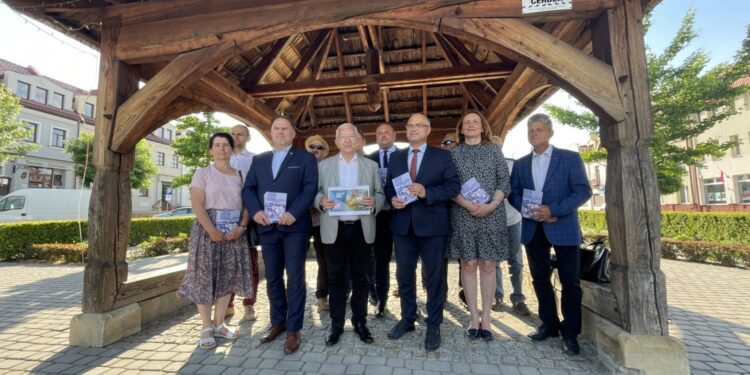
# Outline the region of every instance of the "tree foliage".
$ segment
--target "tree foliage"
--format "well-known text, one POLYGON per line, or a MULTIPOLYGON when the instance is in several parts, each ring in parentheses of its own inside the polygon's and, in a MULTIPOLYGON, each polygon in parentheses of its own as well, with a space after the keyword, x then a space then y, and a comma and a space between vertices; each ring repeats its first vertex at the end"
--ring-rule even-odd
POLYGON ((26 129, 23 123, 17 119, 21 106, 19 99, 7 88, 3 85, 0 85, 0 165, 4 164, 7 160, 25 155, 35 149, 39 146, 33 143, 19 142, 29 136, 30 130, 26 129))
POLYGON ((176 127, 183 135, 174 142, 172 146, 183 165, 187 168, 187 172, 173 179, 173 187, 188 186, 192 180, 193 175, 197 168, 207 166, 211 161, 211 156, 208 147, 208 140, 211 135, 218 132, 229 132, 228 128, 217 126, 212 112, 205 112, 201 118, 193 115, 182 117, 177 122, 176 127))
MULTIPOLYGON (((80 137, 67 141, 65 152, 70 155, 76 165, 75 168, 75 175, 80 178, 84 178, 84 185, 88 187, 94 180, 96 169, 93 163, 94 135, 89 133, 83 133, 80 137)), ((151 177, 157 173, 158 169, 152 160, 153 154, 145 140, 142 140, 136 145, 134 169, 129 173, 130 181, 130 185, 132 189, 138 189, 150 187, 151 182, 151 177)))
MULTIPOLYGON (((731 62, 719 64, 709 69, 710 55, 702 50, 697 50, 680 62, 675 59, 697 36, 694 26, 695 12, 692 8, 686 14, 679 29, 669 45, 660 53, 656 53, 647 48, 647 66, 654 132, 650 150, 655 166, 660 193, 667 194, 677 192, 681 188, 682 178, 686 173, 684 166, 691 165, 701 166, 705 156, 720 156, 736 144, 711 139, 695 143, 693 148, 686 148, 686 140, 698 136, 718 123, 735 114, 733 102, 747 87, 732 87, 733 82, 750 73, 750 26, 741 47, 731 62)), ((560 123, 599 134, 599 118, 591 112, 580 112, 552 105, 544 105, 545 110, 560 123)), ((606 160, 606 150, 596 150, 582 153, 584 160, 588 161, 606 160)), ((644 25, 648 28, 650 21, 647 16, 644 25)))

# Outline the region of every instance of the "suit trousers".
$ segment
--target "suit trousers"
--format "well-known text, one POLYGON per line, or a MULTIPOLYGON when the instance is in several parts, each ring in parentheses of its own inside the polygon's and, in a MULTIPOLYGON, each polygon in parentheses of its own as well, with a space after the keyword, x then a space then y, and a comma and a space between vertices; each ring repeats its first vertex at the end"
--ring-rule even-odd
POLYGON ((543 323, 542 327, 548 331, 555 331, 559 330, 564 338, 575 338, 581 333, 581 313, 582 291, 580 284, 580 251, 578 246, 564 246, 552 245, 546 237, 542 223, 537 223, 534 234, 530 242, 525 245, 532 281, 539 304, 538 313, 543 323), (554 247, 557 260, 558 275, 562 286, 562 293, 561 304, 563 319, 561 323, 558 316, 554 290, 551 281, 552 271, 550 253, 550 247, 554 247))
POLYGON ((260 234, 261 249, 265 265, 265 272, 272 325, 286 325, 287 331, 298 331, 302 328, 306 295, 305 278, 305 263, 308 246, 309 232, 281 232, 275 227, 279 224, 274 224, 274 229, 268 232, 260 234), (286 288, 284 284, 284 270, 286 271, 286 288))
POLYGON ((445 303, 445 284, 444 275, 446 236, 417 236, 411 228, 407 235, 394 234, 395 253, 397 264, 397 278, 401 302, 401 319, 411 322, 415 322, 417 309, 416 294, 416 271, 417 263, 421 258, 422 266, 423 285, 427 292, 427 317, 425 321, 428 326, 439 326, 443 320, 443 311, 445 303))
POLYGON ((365 240, 360 220, 350 223, 345 223, 339 220, 336 241, 332 244, 325 244, 326 252, 325 258, 327 266, 331 325, 332 329, 343 329, 346 310, 347 291, 346 278, 347 269, 351 269, 352 292, 351 299, 352 323, 366 323, 368 291, 367 270, 372 254, 372 248, 365 240))
POLYGON ((314 226, 311 230, 311 235, 313 238, 313 247, 315 251, 316 261, 318 268, 317 272, 315 298, 324 298, 328 297, 328 282, 327 267, 325 259, 325 248, 321 242, 320 226, 314 226))
POLYGON ((374 270, 373 270, 376 289, 376 294, 380 302, 384 307, 387 302, 390 285, 390 264, 393 252, 393 235, 390 229, 391 217, 391 210, 385 210, 378 213, 376 220, 376 235, 374 245, 374 270))

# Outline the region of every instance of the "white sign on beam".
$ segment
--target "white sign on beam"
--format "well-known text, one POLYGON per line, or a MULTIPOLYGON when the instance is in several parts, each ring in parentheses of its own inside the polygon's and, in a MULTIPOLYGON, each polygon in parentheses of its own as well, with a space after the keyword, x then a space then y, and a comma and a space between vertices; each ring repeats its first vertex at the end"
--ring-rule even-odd
POLYGON ((522 0, 522 14, 563 10, 572 10, 572 0, 522 0))

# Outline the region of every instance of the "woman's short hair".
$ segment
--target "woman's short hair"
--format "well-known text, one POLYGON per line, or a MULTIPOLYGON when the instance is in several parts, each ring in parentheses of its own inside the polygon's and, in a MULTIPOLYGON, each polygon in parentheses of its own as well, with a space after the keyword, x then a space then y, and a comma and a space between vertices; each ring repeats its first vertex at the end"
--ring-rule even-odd
POLYGON ((218 132, 210 136, 208 144, 208 148, 211 149, 213 145, 214 139, 218 137, 227 139, 228 142, 231 148, 234 148, 234 141, 230 134, 223 132, 218 132))
POLYGON ((469 110, 461 116, 456 127, 456 132, 457 138, 459 143, 465 143, 465 138, 462 132, 462 127, 464 118, 470 114, 476 114, 480 119, 481 125, 482 123, 481 143, 491 143, 492 132, 489 123, 485 117, 479 112, 475 110, 469 110))

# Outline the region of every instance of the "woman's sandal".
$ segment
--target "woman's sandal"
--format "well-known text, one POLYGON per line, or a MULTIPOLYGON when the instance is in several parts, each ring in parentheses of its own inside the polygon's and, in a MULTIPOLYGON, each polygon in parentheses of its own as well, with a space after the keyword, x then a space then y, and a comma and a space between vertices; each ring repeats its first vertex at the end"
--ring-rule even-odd
MULTIPOLYGON (((216 342, 213 336, 214 335, 207 337, 201 337, 199 341, 199 347, 203 349, 211 349, 216 347, 216 342)), ((201 330, 201 336, 205 333, 214 333, 214 329, 212 328, 205 328, 201 330)))
POLYGON ((216 337, 220 337, 231 340, 237 339, 239 336, 239 330, 236 328, 232 328, 226 327, 223 323, 214 327, 214 336, 216 337), (226 329, 226 333, 222 333, 222 329, 226 329))
POLYGON ((465 330, 465 333, 468 338, 472 340, 478 339, 480 337, 480 333, 478 329, 474 328, 469 328, 465 330))

